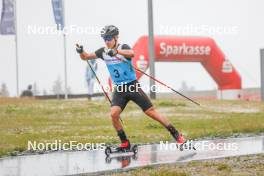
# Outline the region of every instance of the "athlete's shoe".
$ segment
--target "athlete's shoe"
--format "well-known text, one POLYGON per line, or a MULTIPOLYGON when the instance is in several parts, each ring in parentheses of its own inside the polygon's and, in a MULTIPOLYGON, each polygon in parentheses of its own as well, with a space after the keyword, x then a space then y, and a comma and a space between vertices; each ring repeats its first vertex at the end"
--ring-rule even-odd
POLYGON ((125 140, 127 141, 122 142, 118 148, 118 150, 123 150, 130 149, 131 145, 130 147, 130 143, 129 140, 125 140))
POLYGON ((183 144, 185 141, 185 140, 182 134, 180 132, 177 140, 178 145, 179 144, 183 144))

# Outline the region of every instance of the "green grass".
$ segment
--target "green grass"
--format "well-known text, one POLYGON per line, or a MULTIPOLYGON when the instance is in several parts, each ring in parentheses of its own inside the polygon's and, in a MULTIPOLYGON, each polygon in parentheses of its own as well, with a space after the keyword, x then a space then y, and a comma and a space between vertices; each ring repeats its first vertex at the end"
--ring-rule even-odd
MULTIPOLYGON (((108 101, 67 100, 69 101, 59 100, 41 100, 19 99, 0 99, 0 156, 7 155, 11 155, 16 151, 22 151, 27 150, 27 141, 48 142, 53 142, 58 139, 65 143, 74 140, 83 143, 87 142, 92 143, 100 142, 111 143, 117 143, 119 142, 111 123, 108 101)), ((235 133, 255 133, 264 132, 264 104, 257 102, 235 101, 201 101, 202 108, 185 101, 169 99, 170 100, 158 100, 154 101, 154 105, 159 112, 170 119, 171 122, 190 139, 211 136, 211 137, 220 136, 229 136, 235 133)), ((125 129, 131 141, 135 143, 159 142, 161 140, 173 140, 168 132, 158 123, 149 118, 133 103, 129 103, 121 116, 125 124, 125 129)))

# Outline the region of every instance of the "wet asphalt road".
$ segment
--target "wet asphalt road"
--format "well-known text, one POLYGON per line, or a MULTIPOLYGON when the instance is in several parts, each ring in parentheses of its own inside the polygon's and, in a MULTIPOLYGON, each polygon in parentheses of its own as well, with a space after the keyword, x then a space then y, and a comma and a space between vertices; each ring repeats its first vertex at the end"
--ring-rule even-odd
POLYGON ((264 153, 264 136, 259 136, 257 137, 235 138, 210 140, 196 141, 192 143, 196 150, 191 150, 186 148, 182 151, 179 150, 175 144, 171 143, 166 144, 165 141, 159 144, 145 145, 138 147, 138 152, 135 156, 131 153, 123 154, 122 156, 118 155, 112 155, 107 158, 103 150, 67 152, 61 151, 38 155, 30 155, 4 158, 0 159, 0 176, 28 176, 35 175, 33 176, 66 175, 70 175, 86 173, 99 173, 116 170, 121 171, 137 167, 141 167, 149 165, 167 163, 186 162, 196 160, 212 159, 233 156, 264 153))

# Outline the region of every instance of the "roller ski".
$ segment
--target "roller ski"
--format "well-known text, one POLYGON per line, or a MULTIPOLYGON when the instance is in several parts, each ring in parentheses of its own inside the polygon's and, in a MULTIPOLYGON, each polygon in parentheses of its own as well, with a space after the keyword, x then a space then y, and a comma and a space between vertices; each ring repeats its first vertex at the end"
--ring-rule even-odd
POLYGON ((130 145, 130 143, 127 139, 126 141, 122 142, 119 147, 113 146, 108 146, 106 147, 105 152, 106 156, 110 156, 112 154, 122 154, 126 153, 133 154, 133 155, 137 154, 138 150, 138 146, 136 145, 130 145))

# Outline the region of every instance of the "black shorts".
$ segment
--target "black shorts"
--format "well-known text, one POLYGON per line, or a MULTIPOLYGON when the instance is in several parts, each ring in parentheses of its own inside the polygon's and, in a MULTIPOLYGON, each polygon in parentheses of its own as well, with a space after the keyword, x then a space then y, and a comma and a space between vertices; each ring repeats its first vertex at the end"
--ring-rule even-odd
POLYGON ((111 106, 119 106, 123 111, 127 104, 130 100, 131 100, 137 104, 143 111, 145 111, 151 107, 153 106, 153 105, 148 97, 143 91, 140 87, 140 85, 137 80, 136 80, 126 84, 120 85, 116 85, 113 94, 112 102, 111 106))

